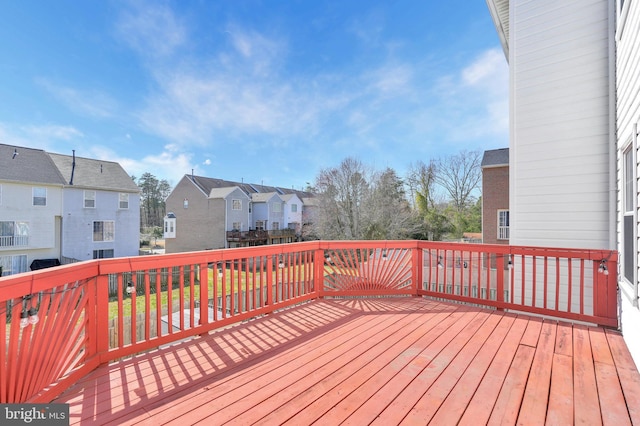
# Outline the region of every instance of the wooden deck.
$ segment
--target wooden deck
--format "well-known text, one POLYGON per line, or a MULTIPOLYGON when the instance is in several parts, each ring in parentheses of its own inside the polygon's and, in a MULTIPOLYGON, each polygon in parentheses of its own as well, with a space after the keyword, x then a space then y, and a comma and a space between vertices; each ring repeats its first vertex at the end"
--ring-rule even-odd
POLYGON ((211 425, 226 424, 373 424, 545 424, 640 424, 640 377, 619 332, 500 312, 418 298, 386 298, 349 300, 319 300, 97 369, 54 402, 70 403, 71 424, 196 424, 211 425))

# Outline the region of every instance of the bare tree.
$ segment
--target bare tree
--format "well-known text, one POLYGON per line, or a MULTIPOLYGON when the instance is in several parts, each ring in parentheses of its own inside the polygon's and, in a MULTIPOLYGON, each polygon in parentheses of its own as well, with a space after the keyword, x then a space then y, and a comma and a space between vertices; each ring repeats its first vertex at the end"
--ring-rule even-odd
POLYGON ((363 204, 368 188, 368 173, 362 162, 352 157, 344 159, 338 167, 321 170, 317 178, 315 186, 320 203, 315 232, 321 239, 355 239, 362 238, 361 219, 363 204))
POLYGON ((475 198, 472 193, 478 189, 481 178, 481 169, 480 164, 482 155, 480 151, 463 151, 458 154, 447 157, 438 161, 437 166, 437 171, 435 175, 435 181, 439 185, 449 194, 450 198, 456 212, 461 213, 475 202, 475 198))

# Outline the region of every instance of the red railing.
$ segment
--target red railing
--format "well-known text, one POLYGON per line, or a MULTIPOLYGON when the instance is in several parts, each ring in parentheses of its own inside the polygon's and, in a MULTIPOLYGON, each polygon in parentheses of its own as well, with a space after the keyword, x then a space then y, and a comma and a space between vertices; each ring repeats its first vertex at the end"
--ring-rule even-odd
POLYGON ((299 243, 186 253, 90 261, 0 278, 0 324, 5 330, 0 339, 0 403, 23 402, 47 402, 100 364, 187 338, 319 297, 390 296, 428 296, 449 300, 617 327, 617 253, 603 250, 578 250, 413 241, 318 241, 299 243))

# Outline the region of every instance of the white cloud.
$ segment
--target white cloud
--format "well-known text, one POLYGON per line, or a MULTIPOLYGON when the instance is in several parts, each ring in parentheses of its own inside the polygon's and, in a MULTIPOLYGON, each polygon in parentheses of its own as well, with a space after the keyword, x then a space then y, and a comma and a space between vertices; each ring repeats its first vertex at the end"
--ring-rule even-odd
POLYGON ((118 36, 136 51, 145 57, 158 58, 170 56, 180 47, 185 44, 188 37, 185 24, 179 20, 168 6, 158 4, 154 2, 137 1, 132 3, 130 9, 123 11, 116 26, 118 36))
POLYGON ((108 118, 114 115, 114 111, 117 111, 117 103, 112 97, 105 93, 95 90, 84 91, 74 88, 61 86, 44 79, 39 79, 37 82, 51 94, 73 112, 86 116, 98 118, 108 118))
POLYGON ((210 159, 206 159, 202 164, 206 166, 208 166, 212 164, 212 163, 210 159))

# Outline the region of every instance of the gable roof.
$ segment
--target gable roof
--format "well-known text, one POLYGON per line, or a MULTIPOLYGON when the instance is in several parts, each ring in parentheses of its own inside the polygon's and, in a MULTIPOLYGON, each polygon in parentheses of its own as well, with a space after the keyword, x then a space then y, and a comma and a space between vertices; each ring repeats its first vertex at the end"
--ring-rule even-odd
POLYGON ((253 202, 266 202, 270 200, 274 197, 279 197, 279 195, 275 192, 270 192, 268 193, 255 193, 251 194, 251 198, 253 202))
POLYGON ((298 195, 293 193, 289 193, 291 194, 284 194, 280 196, 284 202, 290 202, 293 197, 297 197, 302 201, 298 195))
POLYGON ((65 181, 65 185, 87 188, 110 190, 126 192, 139 192, 139 188, 132 179, 118 163, 109 161, 91 159, 51 153, 48 154, 53 162, 59 170, 65 181))
POLYGON ((483 157, 481 164, 482 168, 486 167, 507 166, 509 165, 509 148, 501 148, 503 149, 488 150, 484 152, 483 157))
MULTIPOLYGON (((212 199, 220 198, 224 199, 225 198, 235 191, 240 189, 236 186, 232 186, 234 187, 215 188, 211 189, 211 190, 209 194, 209 198, 214 198, 212 199)), ((243 191, 241 191, 244 195, 248 197, 243 191)))
POLYGON ((44 150, 21 147, 3 144, 0 144, 0 180, 28 183, 39 183, 62 186, 66 183, 61 174, 51 159, 44 150))
POLYGON ((252 194, 261 193, 276 193, 281 195, 288 194, 295 194, 302 199, 303 197, 310 198, 314 196, 314 194, 310 192, 302 191, 280 187, 269 186, 240 182, 230 181, 221 179, 205 177, 193 175, 185 175, 184 177, 193 183, 205 194, 210 194, 212 189, 217 188, 221 188, 238 187, 249 196, 252 194))

